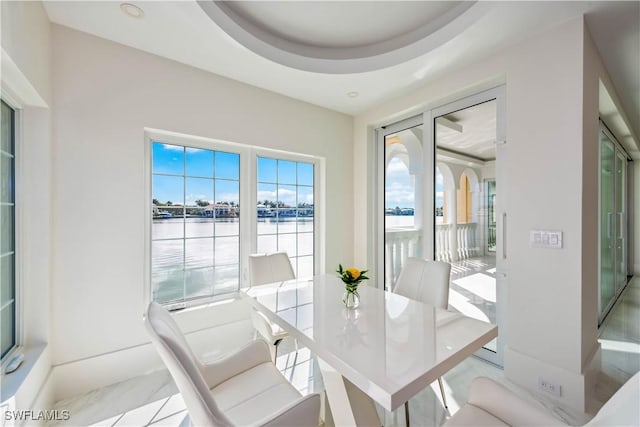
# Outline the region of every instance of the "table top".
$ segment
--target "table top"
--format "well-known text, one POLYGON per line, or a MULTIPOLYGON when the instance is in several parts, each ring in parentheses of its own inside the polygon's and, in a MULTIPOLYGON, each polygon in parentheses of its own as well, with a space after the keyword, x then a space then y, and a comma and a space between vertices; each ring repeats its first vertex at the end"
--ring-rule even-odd
POLYGON ((252 305, 298 340, 387 410, 394 410, 467 357, 497 336, 497 326, 489 324, 378 289, 366 282, 361 283, 358 289, 361 301, 357 309, 347 309, 342 302, 344 286, 338 277, 330 275, 321 275, 308 279, 300 279, 243 289, 244 295, 250 299, 252 305))

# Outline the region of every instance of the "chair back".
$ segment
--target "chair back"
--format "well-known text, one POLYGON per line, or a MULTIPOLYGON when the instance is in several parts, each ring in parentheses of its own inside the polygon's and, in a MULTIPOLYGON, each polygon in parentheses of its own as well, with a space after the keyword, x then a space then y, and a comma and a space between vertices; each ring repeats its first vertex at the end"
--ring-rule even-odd
POLYGON ((153 302, 149 306, 145 319, 145 325, 151 337, 153 343, 173 378, 184 400, 192 425, 201 426, 232 426, 231 422, 218 408, 202 375, 202 364, 195 358, 180 329, 168 311, 157 303, 153 302))
POLYGON ((255 286, 270 283, 295 279, 295 275, 289 258, 286 252, 277 252, 268 254, 253 254, 249 256, 249 269, 250 285, 255 286))
POLYGON ((396 282, 394 292, 411 299, 416 300, 444 309, 448 309, 449 283, 451 266, 448 262, 426 260, 417 258, 408 258, 396 282))
POLYGON ((585 425, 585 427, 607 427, 630 426, 640 426, 640 371, 632 377, 605 403, 592 420, 585 425))

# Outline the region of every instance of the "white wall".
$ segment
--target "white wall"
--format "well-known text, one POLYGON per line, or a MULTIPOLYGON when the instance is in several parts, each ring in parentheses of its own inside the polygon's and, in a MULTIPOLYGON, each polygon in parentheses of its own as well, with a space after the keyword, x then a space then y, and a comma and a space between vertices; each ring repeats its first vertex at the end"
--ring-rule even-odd
POLYGON ((1 34, 2 54, 2 97, 18 109, 16 177, 16 199, 17 209, 16 228, 18 248, 17 272, 18 276, 20 313, 18 317, 21 327, 19 339, 26 362, 10 377, 2 378, 2 399, 13 396, 10 407, 25 409, 38 405, 39 410, 51 404, 48 393, 42 388, 51 366, 50 353, 47 343, 50 339, 50 238, 51 234, 50 215, 50 165, 51 143, 50 106, 52 101, 50 24, 41 2, 1 2, 2 28, 1 34))
MULTIPOLYGON (((352 261, 352 225, 352 117, 298 101, 63 27, 53 25, 54 116, 53 193, 54 270, 53 319, 54 365, 69 371, 77 360, 77 367, 89 363, 89 359, 121 350, 132 351, 148 341, 142 322, 144 278, 144 162, 144 131, 145 127, 319 156, 326 158, 326 188, 331 189, 326 196, 326 269, 332 271, 334 265, 352 261)), ((214 306, 212 316, 187 328, 201 328, 221 322, 214 306)), ((224 345, 224 340, 216 340, 211 346, 224 345)), ((67 389, 62 395, 77 391, 67 389)))
MULTIPOLYGON (((433 82, 356 117, 354 126, 355 152, 372 154, 373 128, 391 123, 398 118, 397 112, 405 112, 405 117, 502 83, 506 83, 507 173, 508 198, 507 211, 509 216, 507 242, 509 253, 506 323, 508 327, 505 367, 507 378, 531 389, 536 389, 539 377, 560 384, 564 390, 560 402, 584 410, 593 375, 592 366, 598 364, 599 347, 596 340, 597 288, 595 237, 597 230, 597 182, 593 177, 597 172, 595 144, 590 133, 597 124, 597 100, 591 92, 592 78, 583 79, 584 23, 578 18, 540 34, 520 44, 433 82), (532 229, 563 230, 564 247, 559 250, 530 248, 528 231, 532 229), (583 95, 585 84, 589 86, 589 96, 583 95)), ((367 179, 369 162, 354 163, 355 205, 365 205, 373 190, 367 179)), ((364 264, 370 237, 366 221, 356 221, 356 262, 364 264)))
POLYGON ((51 99, 51 57, 50 26, 48 18, 41 2, 3 1, 1 5, 2 25, 2 47, 15 63, 41 96, 48 103, 51 99))

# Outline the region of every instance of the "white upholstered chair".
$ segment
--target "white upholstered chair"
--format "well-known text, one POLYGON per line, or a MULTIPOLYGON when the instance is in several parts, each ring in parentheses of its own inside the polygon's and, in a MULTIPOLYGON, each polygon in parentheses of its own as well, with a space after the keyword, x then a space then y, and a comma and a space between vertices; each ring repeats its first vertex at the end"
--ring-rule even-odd
MULTIPOLYGON (((249 256, 249 270, 250 286, 257 286, 270 283, 295 279, 295 275, 290 261, 286 252, 277 252, 268 254, 253 254, 249 256)), ((272 351, 274 362, 277 358, 278 346, 288 334, 276 324, 268 320, 266 316, 252 308, 252 321, 255 328, 258 333, 273 346, 272 351)))
POLYGON ((319 421, 320 397, 317 393, 303 396, 286 380, 271 361, 268 346, 262 341, 254 341, 220 361, 204 365, 193 354, 177 324, 167 310, 156 303, 151 303, 146 314, 145 323, 153 343, 173 378, 184 400, 192 426, 304 426, 317 427, 319 421))
MULTIPOLYGON (((445 423, 445 427, 478 426, 566 426, 567 424, 555 418, 541 407, 536 406, 521 399, 503 386, 488 378, 478 377, 472 383, 467 403, 450 419, 445 423)), ((622 386, 584 427, 609 427, 640 426, 640 373, 637 373, 622 386)))
MULTIPOLYGON (((417 258, 408 258, 405 263, 396 282, 393 292, 418 301, 444 309, 448 309, 449 283, 451 266, 448 262, 426 260, 417 258)), ((447 408, 447 406, 442 379, 438 377, 438 381, 444 406, 447 408)), ((408 402, 405 402, 405 414, 408 426, 409 422, 409 415, 408 402)))

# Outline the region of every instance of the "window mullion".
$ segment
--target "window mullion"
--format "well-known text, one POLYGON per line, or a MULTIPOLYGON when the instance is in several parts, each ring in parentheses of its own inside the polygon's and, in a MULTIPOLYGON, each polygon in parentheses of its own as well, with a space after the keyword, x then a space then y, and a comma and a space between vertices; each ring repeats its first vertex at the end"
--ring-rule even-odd
POLYGON ((247 263, 249 254, 260 250, 264 242, 270 247, 289 251, 296 270, 311 274, 313 270, 310 264, 318 252, 315 246, 316 224, 307 205, 302 216, 298 207, 299 200, 315 197, 317 179, 315 175, 317 162, 307 156, 282 153, 282 159, 273 158, 276 169, 264 190, 277 193, 264 196, 270 200, 275 200, 275 217, 265 219, 274 221, 266 230, 259 247, 257 238, 258 166, 258 148, 247 146, 235 146, 231 149, 223 143, 207 145, 195 139, 193 146, 185 139, 176 144, 171 137, 161 138, 153 136, 149 138, 151 166, 147 172, 153 184, 148 186, 151 199, 157 199, 156 205, 150 203, 153 217, 148 226, 149 274, 150 297, 164 304, 183 306, 190 301, 233 291, 247 284, 247 263), (213 198, 210 208, 204 208, 194 201, 213 198), (182 191, 180 209, 166 202, 179 199, 177 191, 182 191), (299 262, 300 248, 310 244, 314 245, 304 250, 303 266, 299 262), (299 235, 312 233, 313 240, 305 238, 299 242, 299 235), (176 276, 180 262, 182 272, 181 283, 176 276), (238 259, 225 248, 238 253, 238 259), (205 241, 197 239, 212 239, 211 246, 205 241), (286 204, 289 208, 281 209, 280 204, 286 204), (179 259, 177 252, 180 246, 182 250, 179 259), (182 222, 178 225, 178 211, 182 222))

